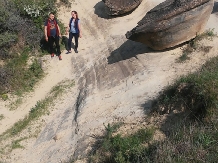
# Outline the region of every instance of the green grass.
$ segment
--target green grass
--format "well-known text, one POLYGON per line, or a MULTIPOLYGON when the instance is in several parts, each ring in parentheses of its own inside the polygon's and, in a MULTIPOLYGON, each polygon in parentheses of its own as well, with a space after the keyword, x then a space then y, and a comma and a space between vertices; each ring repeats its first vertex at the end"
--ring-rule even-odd
MULTIPOLYGON (((23 119, 15 123, 11 128, 6 131, 1 135, 0 136, 0 142, 7 140, 9 138, 17 137, 20 133, 26 129, 31 126, 31 123, 37 120, 42 116, 44 115, 48 115, 50 113, 49 108, 53 102, 55 100, 66 90, 74 85, 74 81, 64 81, 66 82, 62 82, 60 85, 53 87, 53 88, 47 98, 43 99, 45 100, 38 101, 36 105, 32 108, 27 116, 23 119)), ((14 144, 12 142, 12 146, 13 148, 17 147, 21 147, 19 145, 19 143, 21 141, 25 139, 20 140, 20 138, 19 141, 15 141, 14 144)), ((34 132, 33 135, 35 134, 34 132)))
POLYGON ((183 62, 190 59, 190 55, 194 52, 196 51, 201 52, 205 53, 204 54, 209 52, 212 47, 211 46, 207 46, 200 44, 203 39, 211 40, 212 41, 214 37, 217 37, 217 34, 214 33, 214 29, 210 29, 208 30, 207 30, 203 33, 199 35, 198 35, 193 39, 189 41, 187 45, 183 48, 182 47, 182 52, 181 56, 177 59, 177 62, 183 62))
POLYGON ((18 95, 21 95, 25 92, 31 91, 36 83, 43 77, 43 71, 39 63, 36 59, 32 61, 32 65, 27 66, 27 62, 29 58, 30 49, 25 49, 21 54, 7 61, 7 63, 2 68, 0 73, 2 73, 2 77, 0 80, 0 89, 1 95, 5 94, 9 92, 11 93, 13 92, 18 95))
MULTIPOLYGON (((21 95, 25 92, 31 91, 35 84, 40 80, 43 75, 43 73, 37 58, 36 54, 43 55, 39 52, 42 44, 41 40, 44 34, 44 30, 43 26, 45 21, 48 17, 48 12, 54 12, 58 19, 56 3, 56 0, 42 1, 44 0, 9 0, 0 2, 1 6, 4 6, 0 10, 1 21, 0 30, 0 46, 2 50, 0 52, 0 59, 3 59, 4 64, 0 65, 0 98, 4 94, 10 93, 14 94, 21 95), (34 55, 35 59, 32 63, 32 65, 27 65, 29 58, 33 56, 34 55), (36 16, 31 14, 38 12, 39 9, 39 14, 36 16), (28 8, 32 10, 30 13, 28 8), (34 54, 31 53, 34 52, 34 54)), ((64 28, 63 22, 59 21, 60 27, 63 34, 64 28)), ((69 1, 64 0, 60 5, 69 4, 69 1)))
POLYGON ((19 106, 23 103, 22 97, 18 97, 15 101, 11 102, 8 106, 10 111, 16 110, 18 107, 19 106))
POLYGON ((2 100, 6 101, 7 99, 8 101, 8 97, 9 98, 7 94, 2 94, 1 96, 2 100))
POLYGON ((155 129, 154 128, 146 129, 141 129, 136 132, 126 136, 121 136, 121 134, 115 134, 115 132, 119 129, 120 125, 115 124, 115 126, 113 125, 107 124, 109 125, 105 126, 106 132, 102 139, 97 143, 98 147, 94 150, 89 159, 90 162, 96 163, 100 162, 109 163, 114 163, 118 162, 121 163, 134 162, 143 161, 147 161, 149 160, 148 155, 150 154, 150 150, 146 144, 148 144, 151 140, 154 134, 155 129))
POLYGON ((183 62, 190 59, 190 56, 189 58, 188 53, 183 51, 182 55, 179 57, 179 62, 183 62))
POLYGON ((167 128, 167 136, 166 140, 155 143, 156 149, 156 154, 154 158, 155 162, 206 162, 210 163, 217 162, 218 158, 218 109, 218 57, 213 58, 203 65, 201 69, 197 72, 181 78, 174 84, 165 89, 156 100, 154 104, 152 114, 155 115, 169 114, 168 118, 163 123, 160 128, 164 133, 167 128))
MULTIPOLYGON (((106 133, 104 137, 99 139, 96 143, 97 147, 93 148, 90 158, 90 162, 96 163, 100 162, 109 163, 142 163, 146 162, 165 163, 206 163, 215 163, 218 159, 218 57, 214 57, 208 61, 196 72, 180 78, 173 84, 165 88, 154 101, 152 107, 151 112, 145 122, 150 122, 150 118, 159 120, 155 127, 164 134, 166 138, 162 140, 153 140, 154 130, 143 128, 134 133, 127 135, 114 134, 114 129, 110 125, 105 127, 106 129, 106 133)), ((118 127, 115 131, 119 131, 118 127)))
POLYGON ((15 149, 19 148, 23 149, 24 148, 21 144, 20 146, 20 142, 28 138, 25 138, 27 137, 19 139, 18 139, 12 142, 11 146, 13 151, 13 149, 15 149))
POLYGON ((55 100, 60 97, 62 93, 63 93, 73 86, 74 86, 74 81, 68 80, 67 80, 56 86, 51 90, 48 96, 44 100, 38 101, 35 107, 31 108, 30 112, 29 113, 24 119, 20 120, 17 122, 10 128, 0 135, 0 144, 1 142, 0 149, 0 154, 6 155, 12 151, 13 149, 20 148, 26 148, 19 143, 23 141, 32 137, 37 137, 37 134, 41 133, 40 132, 40 123, 38 124, 33 128, 32 127, 33 123, 38 121, 42 116, 51 114, 49 109, 55 100), (27 132, 28 134, 24 133, 27 132), (25 135, 25 137, 22 136, 25 135))
POLYGON ((0 114, 0 121, 4 119, 4 115, 2 114, 0 114))

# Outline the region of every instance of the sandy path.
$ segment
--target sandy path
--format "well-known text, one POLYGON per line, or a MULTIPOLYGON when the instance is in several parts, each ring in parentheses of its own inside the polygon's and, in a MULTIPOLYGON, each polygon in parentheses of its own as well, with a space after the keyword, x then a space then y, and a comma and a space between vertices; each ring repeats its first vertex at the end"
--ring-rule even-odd
POLYGON ((47 74, 45 78, 35 87, 35 91, 26 95, 25 96, 23 100, 23 104, 17 108, 13 111, 11 111, 3 105, 1 108, 1 114, 3 114, 5 118, 1 121, 0 126, 0 134, 7 130, 9 128, 16 122, 20 119, 22 119, 29 113, 30 109, 34 107, 39 100, 45 99, 46 95, 48 94, 52 87, 57 85, 57 84, 63 80, 68 79, 72 79, 72 74, 71 57, 73 57, 69 55, 65 55, 63 60, 59 61, 57 56, 51 59, 48 55, 46 60, 50 63, 45 63, 48 65, 47 69, 45 73, 47 74))

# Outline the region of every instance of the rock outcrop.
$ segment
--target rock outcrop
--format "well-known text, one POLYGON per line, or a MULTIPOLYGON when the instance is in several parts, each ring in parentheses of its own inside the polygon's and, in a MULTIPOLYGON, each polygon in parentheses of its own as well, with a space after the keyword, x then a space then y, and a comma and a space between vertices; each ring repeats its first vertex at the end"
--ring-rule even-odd
POLYGON ((127 13, 133 10, 138 6, 139 6, 142 1, 143 0, 101 0, 105 3, 106 7, 106 11, 108 15, 119 15, 127 13))
POLYGON ((161 50, 176 46, 193 38, 197 35, 203 32, 208 19, 212 11, 214 3, 214 0, 167 0, 160 4, 148 12, 142 20, 138 22, 138 25, 130 31, 126 32, 126 38, 134 41, 143 43, 155 50, 161 50))

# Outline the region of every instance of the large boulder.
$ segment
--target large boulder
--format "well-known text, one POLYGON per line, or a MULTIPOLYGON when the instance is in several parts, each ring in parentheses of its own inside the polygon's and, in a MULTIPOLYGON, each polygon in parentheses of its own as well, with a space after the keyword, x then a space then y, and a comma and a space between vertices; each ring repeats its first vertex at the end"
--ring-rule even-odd
POLYGON ((138 25, 130 31, 126 32, 126 38, 134 41, 143 43, 155 50, 162 50, 168 48, 173 47, 189 40, 195 37, 204 31, 204 28, 212 11, 214 3, 214 0, 166 0, 148 12, 142 20, 138 22, 138 25))
POLYGON ((119 15, 130 12, 131 11, 135 9, 142 1, 143 0, 101 0, 105 3, 106 7, 106 11, 108 15, 119 15))

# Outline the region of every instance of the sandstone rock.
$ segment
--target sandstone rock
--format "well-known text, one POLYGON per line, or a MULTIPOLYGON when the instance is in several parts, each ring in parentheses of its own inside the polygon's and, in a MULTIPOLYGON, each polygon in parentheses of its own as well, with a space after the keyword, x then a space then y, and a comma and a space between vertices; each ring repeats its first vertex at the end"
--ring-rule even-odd
POLYGON ((189 40, 193 38, 197 35, 203 32, 204 28, 211 13, 213 8, 214 0, 167 0, 160 4, 148 12, 142 20, 138 22, 138 25, 130 31, 126 32, 126 37, 131 40, 143 43, 155 50, 162 50, 168 48, 173 47, 189 40))
POLYGON ((133 10, 138 6, 139 6, 142 1, 143 0, 102 0, 105 4, 107 7, 106 6, 106 11, 108 15, 119 15, 129 12, 133 10))

